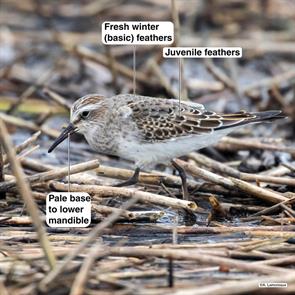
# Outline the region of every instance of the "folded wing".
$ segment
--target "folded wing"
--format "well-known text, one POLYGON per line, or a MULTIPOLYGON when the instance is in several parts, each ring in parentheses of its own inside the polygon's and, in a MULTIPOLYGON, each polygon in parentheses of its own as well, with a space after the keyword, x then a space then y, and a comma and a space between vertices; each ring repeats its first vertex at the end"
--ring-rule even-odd
POLYGON ((152 142, 169 140, 180 137, 185 136, 208 134, 226 128, 232 128, 251 123, 282 118, 281 111, 272 111, 251 113, 243 111, 230 114, 217 114, 214 112, 208 111, 201 105, 197 104, 183 103, 179 104, 177 100, 151 100, 138 101, 128 103, 128 107, 132 110, 132 118, 136 123, 139 130, 141 132, 143 141, 147 141, 152 142))

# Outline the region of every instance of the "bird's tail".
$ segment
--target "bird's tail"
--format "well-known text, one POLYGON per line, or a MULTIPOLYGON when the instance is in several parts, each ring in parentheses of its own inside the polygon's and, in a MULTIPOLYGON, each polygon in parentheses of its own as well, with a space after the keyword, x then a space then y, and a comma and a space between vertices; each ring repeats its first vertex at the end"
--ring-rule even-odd
POLYGON ((252 123, 256 123, 265 121, 267 122, 271 122, 278 119, 286 118, 286 116, 282 115, 282 111, 278 110, 269 110, 271 111, 255 112, 246 112, 242 111, 237 113, 230 114, 226 114, 222 115, 222 122, 223 122, 222 126, 215 128, 215 130, 219 130, 229 128, 236 127, 252 123))

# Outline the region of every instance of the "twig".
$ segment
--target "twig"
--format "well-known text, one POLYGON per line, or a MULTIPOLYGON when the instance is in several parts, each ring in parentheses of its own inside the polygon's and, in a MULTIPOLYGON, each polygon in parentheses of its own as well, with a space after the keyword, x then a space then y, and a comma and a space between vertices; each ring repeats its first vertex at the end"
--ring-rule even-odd
POLYGON ((172 20, 174 24, 174 46, 179 46, 180 36, 180 27, 179 16, 177 7, 176 2, 176 0, 171 0, 171 4, 172 20))
POLYGON ((89 252, 87 256, 84 260, 80 269, 76 276, 76 277, 72 285, 70 295, 83 295, 84 293, 84 287, 86 283, 87 279, 87 277, 92 266, 96 259, 103 257, 109 254, 109 251, 101 245, 97 245, 96 247, 92 247, 89 252))
MULTIPOLYGON (((17 155, 17 159, 18 158, 20 163, 22 162, 22 158, 23 159, 32 153, 36 150, 40 148, 40 146, 38 145, 34 146, 33 146, 25 151, 25 152, 20 155, 17 155)), ((5 165, 4 168, 7 169, 10 165, 9 163, 5 165)))
POLYGON ((17 56, 10 62, 5 64, 0 70, 0 78, 7 78, 9 75, 13 66, 19 62, 20 62, 24 60, 28 57, 32 55, 38 54, 35 49, 30 48, 23 52, 22 52, 17 56))
POLYGON ((252 139, 251 140, 247 139, 241 139, 229 137, 225 136, 227 137, 223 137, 221 141, 216 145, 216 147, 222 150, 228 150, 232 151, 241 150, 253 150, 257 149, 266 150, 280 151, 284 152, 289 153, 293 156, 295 156, 295 148, 292 147, 280 146, 272 144, 262 143, 260 141, 252 139))
MULTIPOLYGON (((280 176, 290 173, 290 169, 289 169, 283 165, 282 166, 282 162, 278 167, 273 167, 268 170, 266 170, 260 173, 261 175, 274 176, 280 176)), ((291 162, 291 163, 295 163, 295 162, 291 162)))
POLYGON ((175 159, 176 162, 186 170, 187 170, 194 175, 202 178, 213 183, 221 185, 229 189, 237 189, 248 194, 256 197, 273 203, 277 203, 282 201, 289 200, 280 194, 273 191, 261 188, 257 186, 238 179, 232 177, 226 178, 221 176, 188 163, 178 159, 175 159))
POLYGON ((269 259, 261 261, 253 262, 256 264, 274 265, 285 265, 294 264, 295 262, 295 256, 293 255, 292 255, 285 257, 281 257, 277 258, 269 259))
POLYGON ((291 216, 292 217, 294 218, 295 217, 295 213, 294 210, 293 210, 287 206, 285 205, 287 204, 282 204, 281 202, 280 206, 286 211, 288 211, 285 213, 289 213, 291 216))
POLYGON ((40 172, 45 172, 56 168, 52 165, 41 163, 40 161, 33 159, 27 158, 23 158, 25 159, 21 159, 21 163, 23 167, 27 168, 33 171, 40 172))
MULTIPOLYGON (((55 279, 56 279, 58 275, 62 273, 71 261, 80 253, 84 250, 86 246, 92 242, 102 233, 104 229, 110 226, 119 218, 121 214, 121 210, 115 212, 114 212, 107 218, 102 222, 95 226, 95 227, 89 234, 73 251, 69 253, 55 269, 50 272, 43 278, 39 284, 40 289, 45 291, 47 286, 55 279)), ((128 201, 121 206, 122 210, 126 210, 132 206, 137 202, 137 198, 135 198, 128 201)))
POLYGON ((106 51, 106 54, 108 58, 110 70, 112 75, 112 80, 113 86, 117 93, 119 92, 118 75, 117 70, 114 64, 115 62, 115 58, 112 52, 112 48, 110 46, 106 45, 105 47, 106 51))
MULTIPOLYGON (((105 55, 95 52, 92 51, 87 48, 82 46, 78 46, 76 49, 76 53, 83 58, 91 60, 100 64, 106 67, 110 66, 109 65, 108 59, 105 55)), ((118 73, 130 79, 131 80, 133 80, 133 70, 128 67, 122 64, 117 61, 114 61, 114 67, 118 73)), ((153 86, 153 84, 150 78, 142 72, 138 71, 137 70, 137 75, 136 77, 137 81, 145 85, 149 86, 153 86)))
MULTIPOLYGON (((280 55, 286 54, 288 55, 295 51, 294 41, 286 42, 280 42, 269 40, 258 40, 254 38, 234 38, 230 40, 231 46, 237 46, 243 48, 243 54, 247 55, 248 53, 259 55, 263 55, 266 53, 282 54, 280 55)), ((204 46, 204 38, 187 35, 188 36, 182 36, 182 42, 183 46, 191 46, 192 43, 195 46, 204 46)), ((228 46, 228 40, 223 39, 219 38, 213 37, 208 40, 206 46, 220 47, 224 46, 228 46)), ((292 72, 292 70, 289 71, 292 72)))
POLYGON ((205 59, 205 65, 207 69, 215 78, 221 82, 227 87, 232 90, 235 91, 235 84, 230 77, 227 76, 221 69, 216 66, 212 60, 213 59, 207 58, 209 59, 205 59))
POLYGON ((167 276, 167 271, 165 270, 157 270, 147 269, 149 270, 135 271, 131 271, 115 272, 106 274, 102 274, 97 277, 100 279, 104 279, 107 277, 109 277, 117 279, 126 279, 137 278, 152 277, 156 277, 167 276))
POLYGON ((71 105, 64 97, 57 93, 52 90, 48 89, 50 88, 45 87, 43 90, 43 92, 46 96, 47 95, 54 101, 58 104, 65 108, 65 109, 69 110, 71 109, 71 105))
POLYGON ((48 119, 52 116, 52 112, 50 109, 48 110, 43 113, 42 113, 36 118, 35 123, 37 126, 41 126, 45 124, 48 119))
POLYGON ((11 115, 3 114, 5 113, 0 113, 0 119, 1 119, 5 122, 13 125, 34 131, 40 131, 45 134, 53 138, 54 138, 58 137, 59 133, 57 130, 42 126, 41 127, 30 121, 17 117, 11 115))
POLYGON ((281 206, 281 204, 293 203, 295 201, 295 197, 290 199, 289 199, 276 204, 270 207, 264 209, 260 211, 255 213, 256 214, 251 215, 251 217, 263 215, 273 212, 281 206))
MULTIPOLYGON (((152 172, 151 174, 147 173, 140 173, 139 179, 139 183, 162 186, 163 183, 168 186, 175 187, 181 186, 181 179, 177 176, 156 172, 152 172)), ((98 175, 112 178, 123 179, 128 179, 135 173, 131 170, 101 165, 95 170, 98 175)), ((196 190, 204 192, 223 194, 235 194, 232 190, 228 191, 221 186, 210 183, 203 183, 201 184, 193 180, 187 179, 188 188, 191 190, 196 190)), ((39 161, 27 158, 23 158, 21 162, 23 166, 34 171, 41 172, 49 171, 50 170, 55 168, 51 165, 40 163, 39 161)), ((79 183, 88 184, 93 184, 92 180, 87 176, 86 178, 79 176, 79 179, 71 178, 79 183)))
POLYGON ((295 172, 295 166, 290 164, 291 163, 284 163, 286 162, 282 163, 281 162, 282 166, 284 166, 289 169, 291 170, 289 171, 295 172))
MULTIPOLYGON (((181 288, 181 290, 176 290, 168 293, 174 295, 196 295, 194 294, 203 295, 212 294, 219 295, 223 295, 230 294, 234 295, 239 294, 253 294, 257 292, 261 291, 260 283, 278 282, 282 282, 290 284, 294 282, 295 276, 294 272, 290 272, 289 274, 278 274, 270 276, 262 276, 258 278, 248 280, 240 281, 242 280, 227 281, 216 284, 213 284, 201 287, 181 288)), ((152 293, 155 294, 163 294, 164 291, 162 289, 161 293, 152 293)))
MULTIPOLYGON (((2 146, 0 143, 0 183, 3 182, 4 182, 4 161, 2 151, 2 146)), ((6 198, 6 194, 4 190, 3 192, 0 192, 0 200, 6 198)))
POLYGON ((150 58, 152 59, 149 59, 146 66, 147 68, 147 70, 151 71, 159 80, 160 84, 164 87, 168 94, 172 96, 173 98, 177 98, 178 97, 178 93, 171 86, 171 84, 168 78, 166 77, 161 68, 158 64, 154 58, 150 58))
POLYGON ((21 225, 25 226, 32 225, 32 218, 29 216, 20 216, 8 217, 2 216, 0 219, 0 224, 17 225, 21 225))
POLYGON ((0 281, 0 286, 1 294, 4 295, 10 295, 11 294, 8 290, 4 284, 4 283, 1 279, 0 281))
POLYGON ((92 204, 92 209, 96 212, 104 215, 108 215, 119 210, 120 210, 120 215, 125 218, 129 220, 135 219, 133 218, 135 217, 133 213, 133 212, 125 210, 119 209, 120 208, 115 208, 107 206, 101 205, 92 204))
POLYGON ((253 263, 240 261, 234 259, 205 254, 198 250, 194 250, 168 249, 158 249, 127 247, 111 247, 110 250, 111 255, 118 256, 146 257, 150 257, 171 258, 177 260, 181 260, 198 261, 196 262, 212 265, 220 265, 245 271, 254 272, 265 274, 271 274, 275 273, 280 274, 286 274, 291 271, 283 268, 263 265, 254 265, 253 263))
MULTIPOLYGON (((25 177, 26 181, 32 185, 32 184, 36 183, 45 182, 54 179, 58 179, 62 178, 67 175, 68 175, 68 167, 63 167, 65 168, 59 168, 51 170, 47 172, 44 172, 40 173, 30 176, 25 177)), ((99 165, 99 161, 97 160, 93 160, 91 161, 90 161, 74 165, 70 167, 70 173, 73 174, 79 173, 85 171, 94 169, 98 167, 99 165)), ((12 181, 7 181, 0 184, 0 191, 4 191, 8 190, 12 188, 16 185, 16 180, 10 180, 12 181)))
MULTIPOLYGON (((120 222, 121 221, 143 221, 154 222, 166 214, 162 211, 132 211, 124 210, 121 214, 120 222)), ((108 215, 120 209, 118 208, 101 205, 99 205, 92 203, 92 210, 97 213, 103 215, 103 216, 108 215)))
POLYGON ((218 161, 212 159, 202 154, 195 152, 189 154, 189 158, 193 159, 193 160, 199 164, 203 165, 215 171, 220 172, 220 173, 229 175, 233 177, 240 178, 241 172, 225 164, 218 161))
MULTIPOLYGON (((24 150, 28 147, 35 143, 39 137, 41 133, 40 131, 35 132, 32 136, 27 139, 22 143, 21 144, 16 146, 15 149, 16 154, 18 154, 24 150)), ((7 158, 5 154, 3 157, 3 161, 5 165, 7 162, 7 158)))
POLYGON ((276 177, 269 176, 257 174, 244 173, 217 161, 209 158, 199 153, 192 153, 188 156, 198 163, 207 167, 215 171, 232 176, 233 177, 238 178, 245 181, 252 181, 256 182, 256 181, 269 183, 282 184, 291 186, 295 186, 295 179, 290 178, 276 177))
POLYGON ((190 78, 186 83, 187 87, 193 90, 196 90, 210 92, 219 92, 223 90, 224 90, 224 84, 218 81, 211 81, 203 80, 196 78, 190 78))
POLYGON ((23 92, 19 98, 15 103, 11 105, 10 109, 8 111, 9 114, 13 113, 22 102, 28 97, 36 91, 37 87, 36 85, 43 84, 50 76, 53 72, 56 66, 56 63, 55 65, 46 71, 40 76, 35 84, 30 86, 23 92))
MULTIPOLYGON (((242 232, 251 235, 256 235, 257 232, 260 236, 263 232, 267 236, 277 237, 281 235, 281 238, 288 237, 295 237, 295 225, 286 225, 280 226, 276 225, 276 226, 223 226, 224 227, 218 226, 211 227, 205 226, 177 226, 177 234, 190 235, 213 234, 237 233, 242 232)), ((141 232, 152 233, 154 234, 159 233, 165 233, 170 234, 173 229, 173 226, 164 225, 166 226, 155 226, 141 227, 141 232)), ((117 235, 120 231, 120 229, 116 229, 117 235)), ((199 246, 202 247, 211 247, 206 244, 206 246, 199 246)), ((178 245, 169 245, 169 247, 173 247, 178 245)), ((212 245, 212 247, 220 247, 217 245, 212 245)), ((224 242, 223 246, 227 245, 224 242)), ((164 247, 162 245, 158 247, 164 247)), ((184 245, 180 245, 181 248, 184 245)))
MULTIPOLYGON (((176 176, 169 175, 157 173, 140 173, 139 178, 139 183, 154 185, 159 185, 162 183, 169 186, 181 186, 181 181, 180 177, 176 176)), ((130 178, 133 174, 134 172, 131 170, 101 165, 100 167, 95 170, 97 174, 101 176, 119 179, 126 179, 130 178)), ((200 184, 192 180, 188 180, 188 188, 193 189, 194 189, 200 184)))
MULTIPOLYGON (((125 188, 110 187, 106 186, 88 185, 80 185, 72 184, 70 189, 74 192, 80 191, 87 192, 91 194, 94 194, 96 198, 109 197, 115 197, 119 196, 129 198, 135 198, 142 202, 147 203, 151 203, 160 205, 168 207, 179 208, 195 211, 198 208, 196 202, 187 201, 179 199, 175 199, 168 197, 152 193, 146 192, 141 191, 137 189, 125 188)), ((48 183, 49 187, 59 190, 63 191, 68 188, 66 188, 65 184, 56 181, 52 181, 48 183)))
POLYGON ((289 80, 292 81, 295 77, 295 72, 293 69, 288 71, 284 72, 272 77, 263 79, 256 82, 251 85, 244 87, 243 91, 246 95, 253 96, 258 96, 259 92, 263 89, 270 89, 275 85, 279 85, 283 82, 285 82, 289 80))
POLYGON ((37 232, 38 238, 48 262, 51 269, 54 269, 56 262, 55 257, 48 239, 47 238, 45 229, 44 229, 42 221, 40 217, 38 208, 32 197, 32 193, 28 184, 25 178, 25 175, 22 169, 14 151, 13 146, 4 122, 0 119, 0 138, 4 148, 7 154, 13 172, 16 178, 16 182, 18 190, 24 201, 27 209, 34 223, 35 228, 37 232))
POLYGON ((262 188, 257 186, 238 179, 232 178, 229 179, 234 183, 235 187, 242 191, 247 193, 248 194, 252 195, 269 202, 276 203, 287 200, 289 199, 273 191, 262 188))

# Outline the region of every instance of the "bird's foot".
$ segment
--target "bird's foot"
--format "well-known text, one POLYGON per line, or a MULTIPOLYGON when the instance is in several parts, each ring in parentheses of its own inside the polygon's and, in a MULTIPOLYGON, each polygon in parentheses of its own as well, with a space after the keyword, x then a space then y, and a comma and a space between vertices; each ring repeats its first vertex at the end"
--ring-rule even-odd
POLYGON ((185 170, 173 160, 171 162, 173 166, 178 172, 182 182, 182 189, 183 199, 185 200, 189 200, 189 194, 187 184, 187 178, 185 170))
POLYGON ((136 168, 133 175, 128 179, 127 180, 117 184, 113 185, 115 187, 119 187, 130 186, 135 184, 138 183, 139 178, 140 168, 136 168))

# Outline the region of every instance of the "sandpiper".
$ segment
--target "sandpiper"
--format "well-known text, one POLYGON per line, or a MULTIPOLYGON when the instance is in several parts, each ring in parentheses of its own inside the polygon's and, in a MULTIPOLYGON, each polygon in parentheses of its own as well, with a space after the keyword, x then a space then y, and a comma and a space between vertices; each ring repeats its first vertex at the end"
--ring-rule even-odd
POLYGON ((89 94, 77 100, 72 106, 70 123, 47 151, 50 152, 73 132, 78 132, 84 135, 90 146, 95 150, 101 153, 119 156, 120 157, 135 162, 135 173, 130 179, 116 186, 130 185, 137 182, 140 169, 150 164, 171 162, 180 173, 183 183, 185 183, 185 174, 176 164, 173 159, 187 154, 193 151, 206 147, 215 143, 221 138, 237 128, 246 124, 283 118, 280 111, 250 112, 242 111, 230 114, 219 114, 205 109, 203 105, 186 101, 179 102, 178 100, 149 97, 129 94, 124 94, 111 97, 105 97, 98 94, 89 94))

